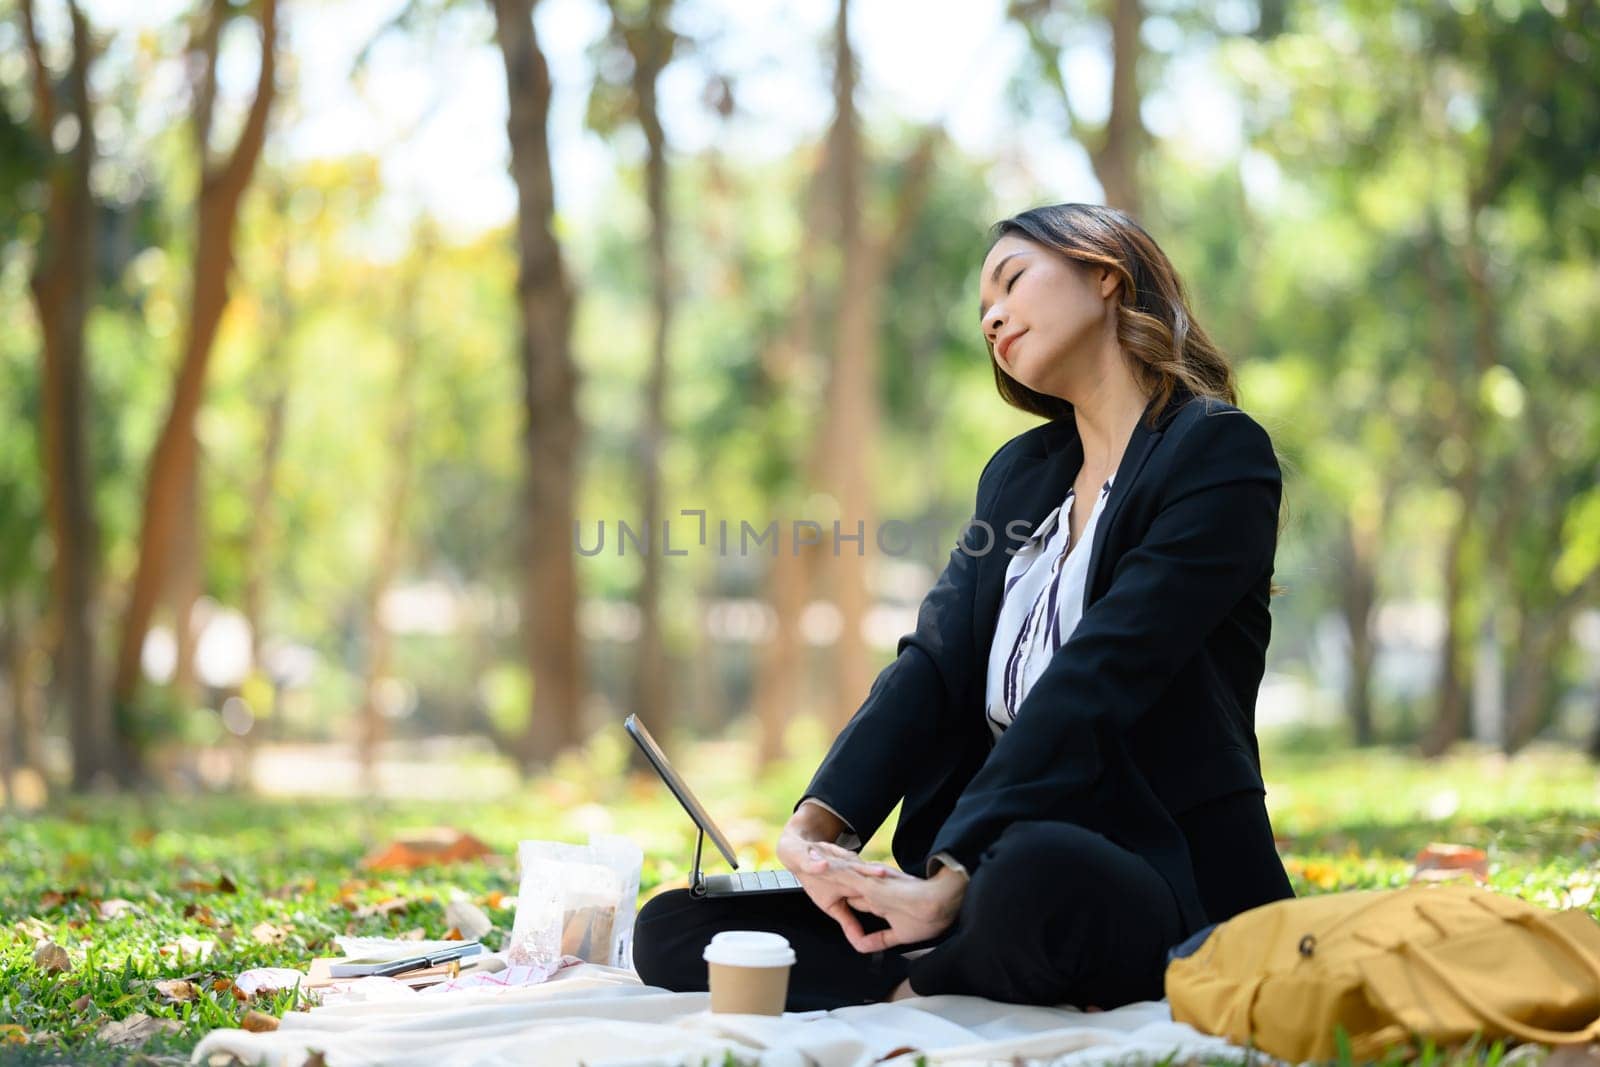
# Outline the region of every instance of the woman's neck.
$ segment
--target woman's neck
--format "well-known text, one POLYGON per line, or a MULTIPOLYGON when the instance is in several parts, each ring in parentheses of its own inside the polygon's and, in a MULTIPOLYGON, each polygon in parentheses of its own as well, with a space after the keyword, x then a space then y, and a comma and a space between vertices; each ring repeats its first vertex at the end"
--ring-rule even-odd
POLYGON ((1078 434, 1083 445, 1083 470, 1092 476, 1090 481, 1103 482, 1115 471, 1136 425, 1146 409, 1150 399, 1137 382, 1119 351, 1104 373, 1079 391, 1080 395, 1070 398, 1078 434))

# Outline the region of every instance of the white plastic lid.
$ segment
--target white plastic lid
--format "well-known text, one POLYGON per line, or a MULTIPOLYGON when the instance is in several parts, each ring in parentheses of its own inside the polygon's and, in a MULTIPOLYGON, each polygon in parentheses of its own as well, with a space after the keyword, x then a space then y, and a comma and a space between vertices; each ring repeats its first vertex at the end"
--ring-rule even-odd
POLYGON ((786 938, 774 933, 758 931, 725 931, 715 935, 703 952, 703 959, 709 963, 749 967, 776 967, 793 965, 797 957, 786 938))

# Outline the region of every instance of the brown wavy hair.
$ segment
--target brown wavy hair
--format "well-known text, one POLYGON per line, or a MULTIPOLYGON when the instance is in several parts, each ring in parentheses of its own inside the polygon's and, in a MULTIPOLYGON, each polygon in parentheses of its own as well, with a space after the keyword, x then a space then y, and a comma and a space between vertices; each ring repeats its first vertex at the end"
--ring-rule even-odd
MULTIPOLYGON (((1165 253, 1136 220, 1118 209, 1093 204, 1066 203, 1036 207, 998 222, 991 229, 990 248, 1006 235, 1017 235, 1058 254, 1085 265, 1110 267, 1121 279, 1116 327, 1119 344, 1131 358, 1134 372, 1153 401, 1149 412, 1152 423, 1179 389, 1196 396, 1216 398, 1237 405, 1235 378, 1227 359, 1193 317, 1183 283, 1165 253)), ((986 342, 999 395, 1010 405, 1051 420, 1072 414, 1072 405, 1064 399, 1034 391, 1009 376, 994 357, 993 345, 986 342)))

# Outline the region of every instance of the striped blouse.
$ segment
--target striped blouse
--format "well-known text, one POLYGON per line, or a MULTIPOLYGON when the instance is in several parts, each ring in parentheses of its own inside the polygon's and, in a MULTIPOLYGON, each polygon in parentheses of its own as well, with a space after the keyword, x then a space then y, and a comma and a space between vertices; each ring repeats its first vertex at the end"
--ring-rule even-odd
MULTIPOLYGON (((1070 488, 1064 501, 1018 549, 1008 565, 1000 610, 988 661, 986 695, 986 719, 996 739, 1013 721, 1025 698, 1054 655, 1070 637, 1081 618, 1090 551, 1071 544, 1070 522, 1076 491, 1070 488)), ((1094 530, 1116 474, 1102 485, 1079 540, 1092 546, 1094 530)))

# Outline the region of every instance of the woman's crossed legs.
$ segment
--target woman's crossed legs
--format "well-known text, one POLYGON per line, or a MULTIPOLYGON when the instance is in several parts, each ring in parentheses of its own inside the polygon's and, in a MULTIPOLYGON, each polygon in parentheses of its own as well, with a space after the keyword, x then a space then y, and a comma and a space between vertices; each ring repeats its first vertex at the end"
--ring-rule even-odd
MULTIPOLYGON (((867 955, 854 951, 836 922, 801 893, 697 900, 686 889, 662 893, 644 906, 635 925, 634 964, 644 982, 677 991, 704 991, 708 974, 700 953, 715 933, 730 929, 761 929, 783 934, 795 948, 798 960, 790 978, 789 1010, 823 1009, 882 1000, 907 976, 916 995, 965 994, 1018 1003, 1112 1007, 1138 1000, 1161 998, 1166 949, 1185 936, 1176 899, 1162 876, 1144 860, 1094 832, 1065 822, 1028 822, 1011 825, 985 854, 967 890, 955 925, 927 955, 908 960, 901 954, 918 946, 867 955)), ((863 915, 867 930, 883 928, 874 915, 863 915)))

